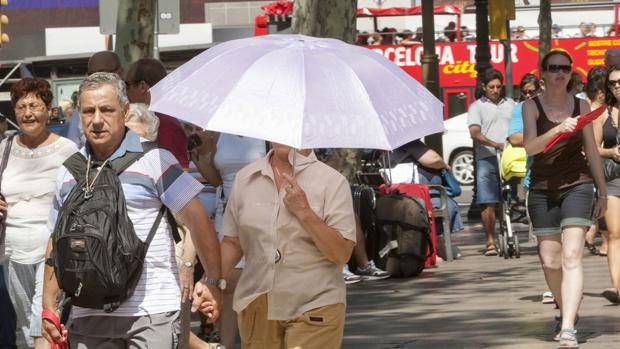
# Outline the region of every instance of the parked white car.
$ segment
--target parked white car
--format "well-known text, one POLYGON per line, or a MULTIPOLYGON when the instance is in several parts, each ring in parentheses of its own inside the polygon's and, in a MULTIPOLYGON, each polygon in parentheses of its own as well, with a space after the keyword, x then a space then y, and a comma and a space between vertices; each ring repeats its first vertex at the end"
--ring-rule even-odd
POLYGON ((443 156, 450 166, 455 177, 462 185, 472 185, 474 182, 474 167, 473 144, 467 125, 467 112, 444 121, 446 131, 442 139, 443 145, 443 156))

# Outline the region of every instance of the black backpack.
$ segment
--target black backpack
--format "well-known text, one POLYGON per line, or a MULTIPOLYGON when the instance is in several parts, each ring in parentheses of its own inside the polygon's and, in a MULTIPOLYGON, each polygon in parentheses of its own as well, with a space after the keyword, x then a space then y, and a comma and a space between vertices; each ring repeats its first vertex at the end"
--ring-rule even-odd
POLYGON ((124 156, 103 164, 98 173, 93 169, 89 170, 90 183, 94 183, 90 191, 86 182, 87 160, 81 153, 76 153, 67 159, 63 164, 73 176, 77 182, 60 208, 52 239, 53 247, 50 263, 53 267, 59 286, 72 301, 74 305, 112 312, 118 308, 120 304, 132 295, 142 272, 145 255, 159 225, 166 208, 162 206, 145 242, 141 241, 136 235, 133 224, 127 214, 126 202, 118 175, 149 151, 158 147, 154 142, 143 142, 143 152, 127 152, 124 156))
POLYGON ((420 199, 397 194, 378 196, 376 204, 376 222, 380 235, 379 240, 381 249, 378 253, 378 266, 384 268, 394 277, 408 277, 420 274, 424 268, 424 263, 429 256, 428 249, 433 250, 433 246, 430 233, 430 223, 424 203, 420 199))

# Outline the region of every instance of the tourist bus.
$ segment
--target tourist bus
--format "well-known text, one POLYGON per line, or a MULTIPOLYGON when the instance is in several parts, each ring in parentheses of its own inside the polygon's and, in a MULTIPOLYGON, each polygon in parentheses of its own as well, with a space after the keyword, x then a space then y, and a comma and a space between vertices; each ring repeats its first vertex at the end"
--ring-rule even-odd
MULTIPOLYGON (((436 51, 439 63, 440 87, 441 98, 445 104, 444 115, 446 119, 466 112, 469 105, 473 101, 476 82, 475 57, 476 43, 469 33, 473 32, 472 15, 469 15, 471 32, 467 33, 462 31, 463 17, 467 12, 462 6, 446 5, 434 7, 436 22, 439 17, 448 16, 455 24, 455 42, 436 42, 436 51)), ((620 47, 620 39, 617 35, 618 31, 618 3, 585 4, 580 7, 570 6, 552 8, 575 23, 578 17, 568 17, 572 15, 593 18, 583 13, 593 14, 595 10, 607 14, 609 19, 604 31, 600 31, 596 37, 580 37, 554 38, 551 43, 552 48, 561 48, 569 52, 574 61, 574 70, 579 73, 584 81, 588 71, 594 66, 603 65, 604 54, 607 49, 613 47, 620 47)), ((423 52, 422 44, 403 45, 393 44, 372 46, 364 39, 374 32, 379 32, 385 24, 381 24, 382 19, 399 17, 420 16, 422 12, 421 6, 414 7, 368 8, 357 8, 358 29, 364 27, 363 20, 370 21, 365 27, 370 29, 365 33, 361 43, 392 61, 417 80, 421 81, 422 72, 421 63, 423 52)), ((512 83, 517 86, 525 73, 537 73, 539 39, 511 39, 512 83)), ((277 1, 263 7, 265 13, 256 17, 255 36, 289 31, 292 3, 285 1, 277 1)), ((490 43, 491 65, 505 74, 505 44, 497 40, 491 40, 490 43)), ((538 15, 531 7, 529 12, 538 15)), ((441 37, 443 30, 436 30, 441 37)), ((531 28, 530 32, 535 33, 535 28, 531 28)), ((526 10, 518 7, 517 11, 526 10)), ((574 29, 579 26, 576 22, 574 29)))

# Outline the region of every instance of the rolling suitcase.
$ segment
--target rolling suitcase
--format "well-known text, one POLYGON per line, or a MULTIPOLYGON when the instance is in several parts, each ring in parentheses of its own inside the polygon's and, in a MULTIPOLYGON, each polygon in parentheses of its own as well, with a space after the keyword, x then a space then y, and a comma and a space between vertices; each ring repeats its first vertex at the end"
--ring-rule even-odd
POLYGON ((426 268, 436 265, 437 258, 436 249, 437 241, 436 222, 428 186, 423 184, 393 184, 391 185, 384 185, 380 187, 380 192, 386 194, 391 194, 398 193, 406 196, 420 199, 424 204, 429 222, 430 243, 428 247, 427 254, 428 257, 423 265, 426 268))
POLYGON ((434 263, 433 257, 435 252, 431 226, 432 222, 428 212, 428 205, 422 194, 415 192, 418 196, 412 195, 412 191, 422 191, 427 188, 423 186, 417 186, 413 189, 402 188, 404 193, 402 193, 393 186, 383 186, 379 189, 382 194, 377 199, 375 214, 379 250, 374 255, 378 266, 385 269, 394 276, 406 277, 418 275, 426 267, 434 263))

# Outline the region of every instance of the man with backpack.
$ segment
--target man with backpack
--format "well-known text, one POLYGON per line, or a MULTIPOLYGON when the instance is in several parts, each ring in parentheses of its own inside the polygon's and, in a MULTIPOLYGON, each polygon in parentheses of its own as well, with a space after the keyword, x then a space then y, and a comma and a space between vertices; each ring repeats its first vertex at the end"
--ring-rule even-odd
POLYGON ((196 304, 206 301, 214 302, 207 317, 214 322, 219 315, 219 304, 225 283, 220 278, 220 259, 219 244, 212 225, 197 197, 203 186, 184 172, 172 153, 144 140, 124 126, 128 105, 125 83, 114 73, 95 73, 85 79, 79 87, 79 110, 87 141, 86 146, 67 160, 58 175, 55 199, 48 226, 53 233, 48 244, 43 297, 43 337, 58 343, 66 343, 68 338, 72 348, 96 348, 104 345, 110 348, 174 348, 177 338, 181 293, 175 260, 173 235, 164 213, 167 208, 188 227, 200 258, 207 271, 207 277, 198 283, 196 304), (63 293, 72 300, 72 323, 69 330, 59 323, 58 300, 63 293))

